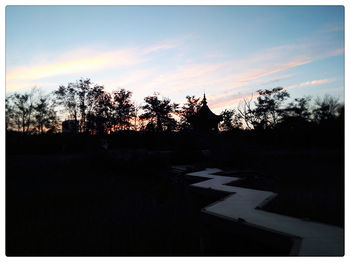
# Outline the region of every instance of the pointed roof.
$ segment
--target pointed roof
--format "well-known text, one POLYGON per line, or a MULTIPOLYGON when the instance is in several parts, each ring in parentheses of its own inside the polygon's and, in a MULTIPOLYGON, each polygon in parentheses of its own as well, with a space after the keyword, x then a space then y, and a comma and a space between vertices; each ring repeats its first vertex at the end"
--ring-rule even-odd
POLYGON ((202 105, 207 105, 206 96, 205 95, 205 91, 203 97, 202 101, 202 105))
POLYGON ((202 106, 197 112, 195 116, 196 120, 205 121, 218 121, 216 122, 222 121, 222 117, 219 115, 214 114, 210 109, 207 104, 205 93, 204 93, 202 101, 202 106))

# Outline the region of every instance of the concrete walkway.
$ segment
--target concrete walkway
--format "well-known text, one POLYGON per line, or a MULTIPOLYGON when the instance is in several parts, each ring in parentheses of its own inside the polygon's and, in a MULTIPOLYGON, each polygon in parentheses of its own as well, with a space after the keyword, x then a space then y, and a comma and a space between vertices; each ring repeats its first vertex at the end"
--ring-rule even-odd
POLYGON ((344 256, 344 229, 335 226, 303 220, 257 209, 255 208, 277 195, 272 192, 256 190, 226 185, 228 183, 239 180, 240 178, 215 175, 214 174, 223 170, 215 168, 207 168, 206 170, 185 174, 189 176, 208 178, 208 180, 193 184, 190 186, 199 188, 216 190, 226 192, 233 193, 233 194, 202 209, 202 212, 215 216, 223 217, 232 220, 244 219, 247 223, 264 228, 271 231, 271 230, 299 237, 302 239, 301 244, 297 253, 300 256, 344 256))

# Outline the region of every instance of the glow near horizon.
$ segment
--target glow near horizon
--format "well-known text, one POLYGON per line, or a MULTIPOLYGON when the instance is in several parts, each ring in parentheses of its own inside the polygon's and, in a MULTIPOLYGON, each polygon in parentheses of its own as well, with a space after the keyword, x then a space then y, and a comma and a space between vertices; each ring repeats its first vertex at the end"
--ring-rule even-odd
POLYGON ((268 89, 280 86, 286 88, 292 97, 334 95, 344 102, 344 8, 339 6, 327 7, 219 6, 32 6, 7 6, 6 11, 6 93, 26 91, 35 86, 47 92, 57 89, 59 85, 64 85, 82 78, 90 78, 94 83, 104 85, 107 91, 124 88, 133 92, 133 100, 139 104, 143 103, 143 98, 156 92, 178 103, 184 103, 186 95, 202 96, 205 90, 209 106, 218 114, 222 109, 236 106, 242 98, 251 96, 257 89, 268 89))

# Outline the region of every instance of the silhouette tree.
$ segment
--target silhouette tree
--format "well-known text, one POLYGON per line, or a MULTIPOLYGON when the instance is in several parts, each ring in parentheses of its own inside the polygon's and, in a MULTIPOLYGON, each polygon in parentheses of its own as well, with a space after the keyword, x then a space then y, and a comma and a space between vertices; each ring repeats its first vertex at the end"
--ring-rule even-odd
POLYGON ((186 102, 182 107, 180 111, 181 118, 180 119, 180 126, 182 130, 191 129, 192 125, 191 120, 193 116, 199 110, 201 106, 200 102, 200 98, 196 98, 195 96, 186 96, 187 101, 186 102))
POLYGON ((44 128, 54 130, 58 124, 58 120, 57 115, 52 103, 50 103, 48 96, 40 96, 38 99, 37 103, 34 105, 34 109, 35 125, 38 129, 39 133, 43 134, 44 128))
POLYGON ((293 102, 289 103, 287 107, 281 111, 282 118, 281 122, 279 126, 282 127, 293 129, 298 128, 305 128, 311 121, 311 114, 310 105, 311 97, 305 97, 303 98, 295 98, 293 102))
POLYGON ((34 95, 36 91, 33 87, 32 92, 26 92, 22 94, 16 93, 12 94, 14 95, 9 98, 10 100, 11 98, 13 106, 10 110, 11 115, 15 118, 18 125, 18 130, 22 129, 22 133, 28 133, 33 122, 32 115, 34 107, 34 95))
POLYGON ((23 133, 27 133, 39 131, 40 133, 44 133, 44 128, 49 129, 55 129, 58 123, 57 115, 54 109, 54 103, 50 99, 50 95, 42 96, 39 89, 34 88, 29 92, 19 93, 15 93, 7 97, 5 101, 6 117, 6 129, 15 129, 23 133))
POLYGON ((313 116, 315 120, 318 124, 322 124, 326 122, 329 122, 336 119, 341 113, 341 104, 340 104, 338 99, 335 98, 328 95, 326 95, 323 99, 317 98, 316 97, 315 103, 315 107, 313 110, 313 116))
POLYGON ((245 128, 251 130, 253 130, 255 127, 256 123, 259 123, 259 120, 255 114, 254 109, 253 111, 252 106, 253 94, 249 99, 245 99, 245 97, 239 104, 237 108, 238 116, 244 123, 245 128))
POLYGON ((56 103, 61 106, 63 106, 64 109, 68 115, 68 117, 78 122, 78 111, 79 113, 78 104, 78 96, 77 91, 73 83, 70 83, 66 86, 61 85, 58 90, 54 91, 54 94, 56 98, 56 103))
POLYGON ((104 87, 99 85, 92 86, 92 82, 88 79, 80 79, 74 83, 70 83, 66 86, 61 85, 58 90, 54 92, 58 104, 64 107, 67 112, 69 117, 75 121, 79 122, 79 128, 80 132, 87 132, 91 129, 92 125, 91 121, 94 119, 97 120, 92 116, 95 114, 94 110, 100 98, 99 97, 104 94, 104 87), (88 115, 90 123, 88 125, 88 115))
POLYGON ((344 145, 344 111, 344 104, 340 103, 338 99, 333 97, 329 95, 325 95, 322 99, 316 97, 314 106, 312 112, 313 120, 317 128, 318 139, 330 145, 344 145), (327 139, 323 138, 327 137, 327 139))
POLYGON ((11 95, 5 98, 5 116, 6 130, 16 129, 19 130, 20 128, 21 123, 18 114, 16 114, 15 107, 13 103, 14 97, 15 96, 11 95))
MULTIPOLYGON (((75 85, 75 87, 78 99, 78 106, 80 113, 80 118, 81 116, 80 123, 81 130, 82 132, 86 131, 86 117, 88 113, 87 110, 89 105, 91 89, 94 89, 91 87, 91 83, 90 79, 80 79, 75 85)), ((94 91, 93 94, 95 94, 94 91)))
POLYGON ((133 101, 134 107, 134 129, 135 131, 139 129, 138 128, 140 125, 140 123, 138 123, 139 117, 139 111, 140 111, 142 107, 141 105, 134 102, 133 101))
POLYGON ((253 124, 255 129, 266 129, 275 127, 282 118, 283 114, 282 115, 283 110, 281 110, 281 106, 284 101, 291 95, 281 87, 278 87, 271 90, 258 90, 259 95, 255 104, 255 109, 251 111, 255 116, 255 120, 253 124))
POLYGON ((222 111, 220 115, 222 116, 223 121, 224 122, 220 124, 220 128, 225 131, 230 131, 236 129, 240 129, 242 126, 241 116, 238 114, 235 113, 237 112, 233 109, 226 109, 222 111))
POLYGON ((112 115, 111 110, 112 112, 111 98, 110 94, 104 91, 104 87, 99 85, 92 86, 94 87, 89 86, 88 90, 87 90, 85 95, 83 104, 85 105, 85 112, 86 116, 84 130, 85 132, 90 133, 96 132, 100 133, 104 133, 106 128, 110 127, 110 124, 112 115))
MULTIPOLYGON (((5 100, 6 120, 6 130, 15 130, 27 133, 37 130, 42 134, 45 130, 55 128, 58 123, 58 117, 53 105, 57 105, 63 108, 65 113, 69 118, 78 121, 80 132, 97 133, 103 133, 114 130, 126 130, 133 126, 137 130, 138 120, 142 122, 140 130, 169 131, 191 129, 191 120, 201 106, 200 98, 193 96, 186 96, 186 102, 179 110, 179 105, 171 102, 170 98, 160 98, 158 93, 144 98, 145 104, 137 107, 131 100, 132 92, 122 89, 110 93, 105 91, 103 86, 93 85, 89 79, 80 79, 74 83, 70 83, 66 86, 61 85, 58 89, 51 94, 55 97, 38 95, 38 90, 34 88, 31 92, 17 93, 7 96, 5 100), (178 126, 175 115, 180 116, 180 125, 178 126), (138 116, 138 112, 141 108, 142 114, 138 116)), ((335 125, 340 131, 344 121, 344 105, 339 103, 339 100, 327 95, 323 99, 317 98, 312 108, 310 105, 311 97, 296 98, 285 107, 284 103, 290 95, 281 86, 270 90, 258 90, 258 98, 253 102, 253 95, 249 100, 244 99, 236 109, 226 109, 221 112, 223 123, 219 125, 221 130, 230 130, 244 128, 259 130, 279 128, 286 128, 292 130, 302 130, 306 127, 324 126, 326 130, 331 130, 335 125)))
POLYGON ((148 120, 147 126, 153 127, 158 131, 169 130, 167 131, 175 130, 177 122, 171 115, 178 112, 178 104, 174 103, 172 105, 170 99, 166 98, 160 99, 158 97, 159 94, 156 93, 152 96, 148 96, 143 100, 147 103, 141 108, 145 111, 140 117, 142 119, 148 120))
POLYGON ((309 108, 310 106, 309 104, 311 100, 311 97, 306 97, 302 98, 296 98, 295 97, 294 102, 289 103, 288 107, 284 110, 289 116, 302 118, 303 119, 306 121, 310 119, 311 113, 309 108))
POLYGON ((344 122, 345 112, 345 108, 344 104, 340 104, 337 111, 338 111, 337 114, 337 119, 343 122, 344 122))
POLYGON ((111 101, 111 95, 103 90, 100 90, 95 93, 94 105, 91 109, 87 114, 87 131, 102 134, 112 127, 113 123, 113 107, 111 101))
POLYGON ((117 129, 122 130, 129 129, 131 125, 131 119, 135 117, 136 116, 135 111, 135 107, 133 103, 131 101, 132 92, 124 89, 121 89, 112 93, 113 97, 114 123, 114 127, 117 129))
POLYGON ((281 87, 277 87, 270 90, 258 90, 258 95, 257 100, 252 107, 253 94, 250 99, 243 99, 243 103, 241 102, 237 108, 238 116, 237 121, 241 122, 243 127, 242 120, 247 129, 270 129, 276 127, 279 122, 283 119, 283 114, 284 110, 282 108, 283 102, 291 95, 281 87))

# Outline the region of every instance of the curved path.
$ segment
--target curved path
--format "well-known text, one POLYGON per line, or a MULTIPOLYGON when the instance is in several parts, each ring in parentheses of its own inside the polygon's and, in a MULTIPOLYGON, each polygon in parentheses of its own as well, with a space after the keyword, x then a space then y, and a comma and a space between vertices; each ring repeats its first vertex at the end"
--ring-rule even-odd
POLYGON ((209 179, 198 183, 190 185, 193 187, 216 190, 231 193, 233 194, 202 209, 202 212, 215 216, 223 217, 232 220, 244 219, 247 223, 270 230, 281 232, 301 238, 301 243, 296 255, 305 256, 344 256, 344 229, 335 226, 298 219, 261 210, 256 208, 267 202, 276 195, 276 193, 226 185, 228 183, 239 180, 240 178, 215 175, 214 174, 223 170, 215 168, 208 168, 202 171, 184 174, 188 176, 207 178, 209 179))

